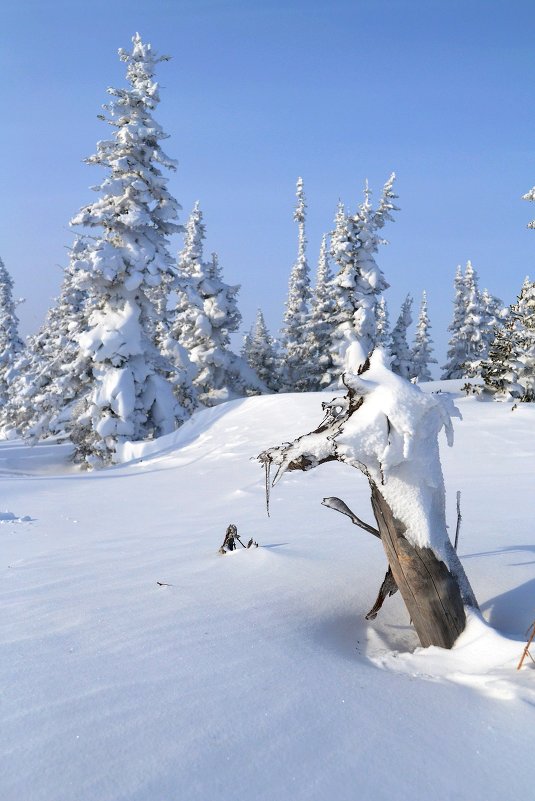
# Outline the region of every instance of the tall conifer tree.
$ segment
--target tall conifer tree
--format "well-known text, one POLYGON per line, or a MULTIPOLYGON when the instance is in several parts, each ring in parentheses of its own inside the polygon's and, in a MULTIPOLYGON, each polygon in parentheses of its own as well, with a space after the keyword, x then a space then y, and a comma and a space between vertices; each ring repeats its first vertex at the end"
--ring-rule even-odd
POLYGON ((411 378, 415 378, 419 381, 431 381, 431 374, 429 368, 429 364, 438 362, 432 355, 433 350, 431 338, 429 332, 431 327, 428 314, 426 292, 423 291, 416 332, 411 355, 411 378))
POLYGON ((397 208, 393 202, 395 196, 392 190, 394 174, 385 185, 378 208, 373 210, 370 200, 370 190, 365 186, 364 201, 353 215, 346 214, 343 205, 339 205, 335 221, 335 229, 331 238, 331 251, 339 270, 333 282, 336 311, 334 318, 335 328, 333 335, 333 357, 338 375, 346 371, 356 372, 373 350, 377 339, 375 308, 381 293, 389 286, 374 258, 380 244, 384 243, 379 231, 392 216, 391 212, 397 208))
POLYGON ((323 235, 321 244, 316 277, 316 282, 312 297, 310 320, 308 326, 306 359, 308 364, 308 387, 309 391, 315 391, 329 385, 336 377, 334 367, 332 349, 333 319, 337 308, 333 294, 333 275, 329 259, 326 235, 323 235))
POLYGON ((392 331, 391 336, 389 349, 391 357, 391 371, 407 379, 411 378, 413 374, 412 355, 408 342, 407 335, 408 329, 412 322, 412 316, 411 312, 413 300, 408 294, 402 305, 399 317, 392 331))
POLYGON ((185 246, 179 258, 178 271, 178 298, 170 329, 170 338, 177 341, 185 348, 197 372, 193 381, 201 403, 212 406, 230 399, 263 392, 266 388, 246 362, 230 349, 230 334, 238 330, 241 320, 237 302, 239 287, 225 284, 216 253, 206 263, 203 259, 203 244, 205 237, 205 229, 202 212, 197 202, 186 226, 185 246))
POLYGON ((288 296, 281 335, 281 344, 284 358, 281 367, 281 387, 283 391, 306 391, 309 386, 306 338, 310 313, 311 290, 310 285, 310 273, 306 253, 307 242, 305 233, 306 217, 306 204, 302 178, 298 178, 296 189, 297 202, 294 214, 294 220, 298 225, 298 254, 290 275, 288 296))
POLYGON ((16 363, 24 347, 18 331, 18 318, 16 312, 16 303, 13 298, 13 281, 1 258, 0 260, 0 408, 5 406, 8 400, 10 388, 16 376, 16 363))
POLYGON ((262 311, 258 309, 255 322, 251 330, 244 338, 244 343, 241 354, 249 366, 270 391, 277 392, 279 387, 279 372, 278 359, 275 342, 268 330, 262 311))
POLYGON ((108 89, 113 99, 106 107, 108 122, 115 130, 113 139, 98 142, 96 154, 86 161, 106 169, 107 175, 95 189, 100 195, 99 199, 83 208, 72 221, 73 225, 90 229, 92 234, 78 238, 70 263, 75 287, 87 293, 90 311, 86 330, 77 336, 85 371, 89 375, 88 390, 81 399, 71 434, 76 446, 76 458, 89 466, 105 465, 114 461, 121 442, 155 436, 171 431, 189 415, 191 407, 187 377, 178 375, 173 383, 167 379, 174 369, 156 348, 158 312, 153 293, 174 271, 168 240, 170 235, 180 230, 176 220, 180 206, 168 191, 161 167, 174 170, 177 164, 165 155, 159 142, 167 136, 152 115, 159 102, 159 91, 154 76, 156 66, 168 57, 160 57, 135 34, 131 52, 119 50, 120 59, 127 64, 128 89, 108 89))

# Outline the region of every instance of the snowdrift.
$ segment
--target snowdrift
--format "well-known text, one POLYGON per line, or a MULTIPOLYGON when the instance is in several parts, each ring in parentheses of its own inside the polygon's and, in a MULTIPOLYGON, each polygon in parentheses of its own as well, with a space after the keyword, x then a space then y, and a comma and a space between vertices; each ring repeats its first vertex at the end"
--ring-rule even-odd
POLYGON ((389 599, 375 622, 363 620, 387 566, 380 544, 319 504, 324 496, 340 495, 364 519, 372 521, 366 482, 345 465, 329 464, 308 474, 292 474, 272 491, 270 519, 265 514, 264 476, 253 457, 271 444, 289 440, 318 423, 325 394, 253 397, 199 412, 178 431, 153 442, 123 446, 121 466, 83 475, 70 465, 68 446, 0 443, 2 615, 0 626, 2 706, 0 796, 7 801, 21 798, 36 801, 154 801, 159 798, 201 801, 310 801, 428 797, 487 800, 531 796, 532 729, 535 722, 535 673, 531 661, 517 673, 526 629, 535 615, 533 488, 535 468, 534 409, 455 397, 464 419, 456 424, 456 445, 442 450, 450 528, 455 525, 455 490, 462 490, 462 522, 459 553, 481 606, 483 618, 474 615, 453 650, 419 649, 399 595, 389 599), (230 521, 261 547, 220 556, 217 552, 230 521))

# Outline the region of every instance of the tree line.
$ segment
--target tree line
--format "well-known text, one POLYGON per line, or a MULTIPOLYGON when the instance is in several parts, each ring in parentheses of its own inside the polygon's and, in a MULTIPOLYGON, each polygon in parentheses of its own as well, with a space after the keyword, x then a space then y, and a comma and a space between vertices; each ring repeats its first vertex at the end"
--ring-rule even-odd
MULTIPOLYGON (((225 283, 217 255, 204 256, 205 225, 200 205, 196 203, 184 229, 177 220, 181 207, 169 191, 167 173, 176 169, 176 162, 164 153, 160 142, 168 137, 153 115, 160 99, 155 67, 164 60, 136 33, 131 51, 119 50, 119 57, 126 65, 127 88, 108 89, 111 98, 100 117, 114 129, 112 138, 101 141, 87 163, 104 168, 106 177, 94 188, 98 198, 84 206, 70 222, 76 232, 59 295, 38 332, 24 345, 19 335, 12 279, 0 260, 0 426, 4 438, 20 436, 32 443, 51 436, 69 437, 75 446, 75 460, 89 468, 113 463, 122 442, 152 438, 171 432, 201 406, 210 406, 237 397, 268 392, 313 391, 339 384, 342 375, 379 345, 388 352, 393 371, 412 381, 429 381, 433 354, 426 293, 422 296, 415 338, 410 346, 406 336, 412 321, 412 298, 408 296, 391 331, 383 291, 389 287, 375 257, 384 240, 382 230, 397 210, 393 175, 387 180, 375 207, 366 184, 363 201, 353 213, 339 203, 333 231, 322 239, 314 288, 311 282, 306 239, 306 202, 302 178, 298 179, 294 219, 298 227, 298 253, 291 271, 282 331, 278 340, 271 336, 260 309, 238 355, 231 348, 231 335, 239 330, 241 318, 237 303, 238 287, 225 283), (170 253, 170 236, 184 233, 184 244, 176 261, 170 253)), ((535 285, 526 279, 517 302, 508 309, 486 290, 480 293, 475 272, 469 262, 464 273, 459 269, 455 281, 455 301, 445 378, 481 375, 486 392, 533 401, 533 367, 535 356, 535 285)))

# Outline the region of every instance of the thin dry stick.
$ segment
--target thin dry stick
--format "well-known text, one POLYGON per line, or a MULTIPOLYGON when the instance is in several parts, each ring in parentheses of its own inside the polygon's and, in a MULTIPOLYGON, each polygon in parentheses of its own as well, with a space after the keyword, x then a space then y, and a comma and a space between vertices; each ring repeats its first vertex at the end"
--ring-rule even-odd
POLYGON ((267 516, 270 517, 270 511, 269 507, 270 501, 270 460, 266 458, 265 465, 265 484, 266 502, 266 506, 267 516))
POLYGON ((528 655, 535 664, 535 660, 529 652, 529 648, 535 637, 535 620, 531 627, 531 633, 528 640, 519 663, 516 670, 520 670, 524 661, 528 655))
POLYGON ((455 534, 454 547, 455 551, 457 551, 458 542, 459 538, 460 528, 462 518, 461 514, 460 503, 461 491, 457 491, 456 495, 457 499, 457 519, 456 530, 455 534))

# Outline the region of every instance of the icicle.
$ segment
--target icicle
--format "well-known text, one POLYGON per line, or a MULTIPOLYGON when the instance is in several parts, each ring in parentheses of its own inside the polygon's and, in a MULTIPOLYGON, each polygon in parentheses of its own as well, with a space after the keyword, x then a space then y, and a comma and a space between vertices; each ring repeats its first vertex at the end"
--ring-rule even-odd
POLYGON ((265 484, 266 502, 266 506, 267 516, 270 517, 269 505, 270 499, 270 470, 271 460, 267 457, 264 463, 265 465, 265 484))

